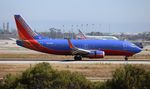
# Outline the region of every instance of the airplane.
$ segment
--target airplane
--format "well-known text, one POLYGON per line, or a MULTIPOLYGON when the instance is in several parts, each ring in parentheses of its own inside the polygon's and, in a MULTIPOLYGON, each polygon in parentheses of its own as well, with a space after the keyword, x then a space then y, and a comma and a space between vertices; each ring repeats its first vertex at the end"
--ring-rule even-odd
POLYGON ((16 40, 16 44, 22 47, 24 47, 33 50, 45 53, 59 55, 70 55, 74 56, 74 60, 79 61, 77 60, 82 60, 83 57, 90 58, 104 58, 104 56, 114 55, 115 56, 125 56, 125 60, 128 60, 128 57, 133 55, 142 51, 143 50, 134 44, 126 41, 116 40, 103 40, 87 39, 83 40, 69 39, 50 39, 46 37, 40 35, 31 30, 31 29, 26 23, 23 18, 19 15, 14 15, 15 20, 18 33, 19 38, 20 39, 16 40))
POLYGON ((80 32, 76 35, 76 39, 93 39, 106 40, 119 40, 117 37, 113 36, 93 36, 85 35, 81 30, 77 30, 80 32))
MULTIPOLYGON (((80 29, 79 32, 76 36, 76 39, 84 39, 82 40, 87 39, 95 39, 108 40, 119 40, 117 37, 113 36, 90 36, 86 35, 83 33, 82 32, 80 29)), ((143 49, 143 45, 142 42, 134 41, 129 41, 131 42, 137 46, 143 49)))

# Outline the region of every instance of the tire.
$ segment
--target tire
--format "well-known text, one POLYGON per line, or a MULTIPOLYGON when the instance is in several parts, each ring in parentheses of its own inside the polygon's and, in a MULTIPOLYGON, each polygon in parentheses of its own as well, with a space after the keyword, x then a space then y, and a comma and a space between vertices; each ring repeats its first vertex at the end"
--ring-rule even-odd
POLYGON ((82 60, 82 56, 80 55, 75 55, 74 58, 75 61, 81 61, 82 60))
POLYGON ((125 61, 128 61, 128 57, 126 55, 125 57, 125 61))

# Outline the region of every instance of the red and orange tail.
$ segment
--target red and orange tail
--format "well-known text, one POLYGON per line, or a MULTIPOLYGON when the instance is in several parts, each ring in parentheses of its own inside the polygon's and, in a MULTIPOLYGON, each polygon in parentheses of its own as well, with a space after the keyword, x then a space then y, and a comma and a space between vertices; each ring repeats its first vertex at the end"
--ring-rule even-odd
POLYGON ((37 34, 31 30, 31 29, 26 23, 20 15, 14 15, 14 16, 16 23, 17 28, 20 41, 21 40, 33 40, 34 38, 35 36, 36 38, 37 34))

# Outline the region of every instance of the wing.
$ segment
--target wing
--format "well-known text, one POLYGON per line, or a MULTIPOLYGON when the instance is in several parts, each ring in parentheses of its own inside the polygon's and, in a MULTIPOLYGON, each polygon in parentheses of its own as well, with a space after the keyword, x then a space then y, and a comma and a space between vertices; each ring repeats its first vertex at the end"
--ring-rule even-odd
POLYGON ((103 58, 105 56, 105 52, 100 50, 87 50, 75 47, 71 42, 69 38, 68 40, 68 43, 71 50, 72 51, 72 55, 81 55, 85 57, 92 58, 103 58))
POLYGON ((85 55, 91 53, 89 52, 91 51, 87 50, 75 47, 71 42, 69 38, 68 41, 68 43, 70 48, 71 48, 73 56, 74 55, 78 54, 85 55))

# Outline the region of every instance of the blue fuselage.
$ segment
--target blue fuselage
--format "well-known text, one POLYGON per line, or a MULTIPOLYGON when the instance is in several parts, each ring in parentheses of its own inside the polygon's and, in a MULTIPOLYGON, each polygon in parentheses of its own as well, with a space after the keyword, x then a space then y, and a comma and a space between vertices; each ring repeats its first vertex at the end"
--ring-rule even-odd
MULTIPOLYGON (((101 50, 105 52, 105 55, 119 55, 132 56, 132 55, 141 51, 141 48, 138 47, 132 43, 126 41, 114 40, 90 40, 86 39, 88 40, 71 40, 72 43, 75 47, 84 49, 89 50, 101 50)), ((42 40, 37 40, 39 43, 40 44, 45 47, 49 49, 54 50, 59 53, 60 50, 62 53, 62 51, 66 52, 64 51, 69 51, 70 49, 68 43, 69 42, 65 39, 40 39, 42 40)))

